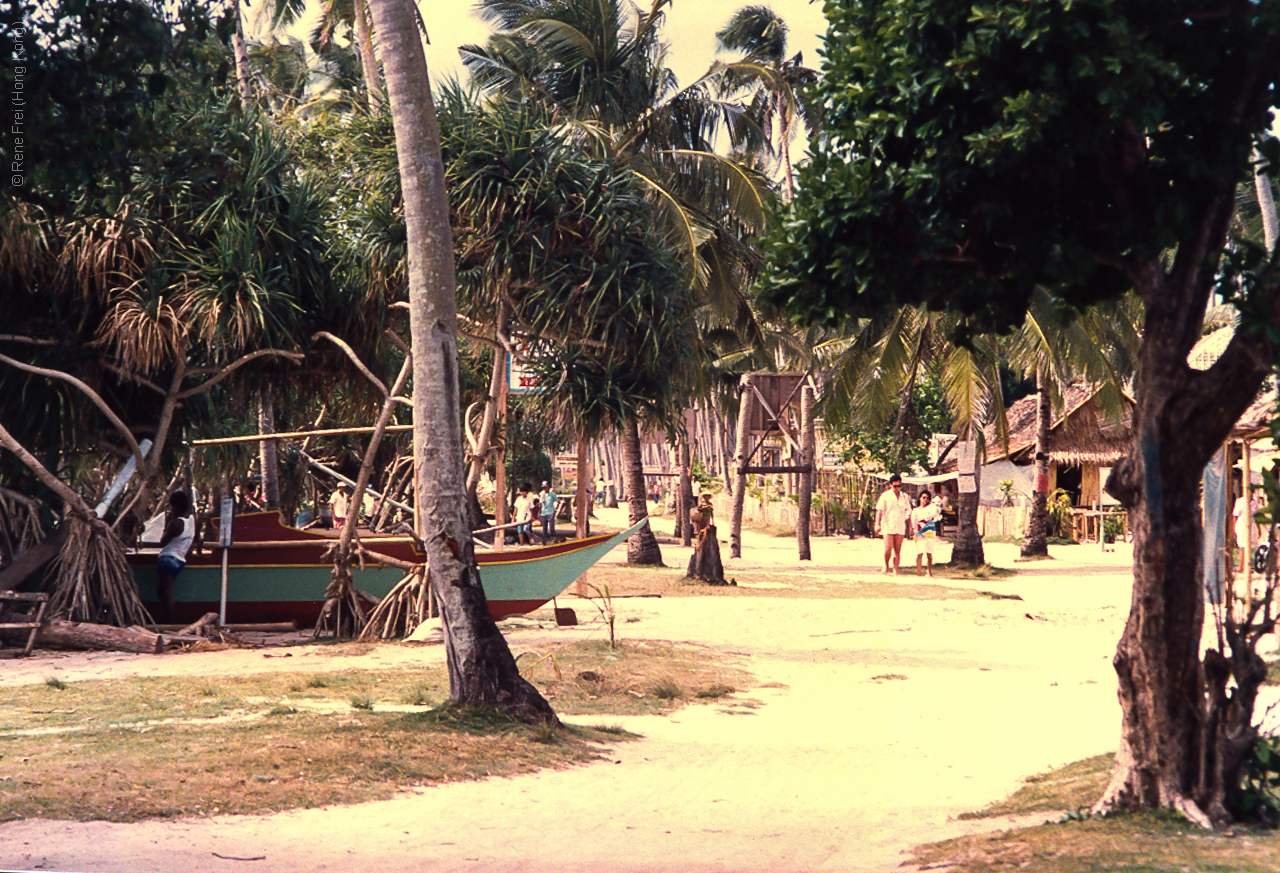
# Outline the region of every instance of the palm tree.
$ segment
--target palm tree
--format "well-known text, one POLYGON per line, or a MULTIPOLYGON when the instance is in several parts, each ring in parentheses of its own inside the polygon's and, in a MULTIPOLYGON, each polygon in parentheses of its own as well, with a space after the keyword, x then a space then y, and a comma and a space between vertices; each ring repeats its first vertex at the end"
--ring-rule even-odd
MULTIPOLYGON (((1006 426, 999 378, 1000 344, 994 336, 974 336, 967 345, 952 340, 961 324, 956 315, 903 307, 880 318, 857 322, 846 335, 825 342, 816 349, 830 375, 822 402, 827 425, 836 427, 853 423, 880 430, 889 428, 898 445, 890 465, 895 468, 900 464, 912 400, 926 372, 933 372, 941 387, 943 398, 957 432, 974 442, 981 456, 984 427, 994 422, 1003 438, 1006 426)), ((959 521, 952 562, 968 566, 979 566, 986 560, 977 526, 978 491, 963 491, 957 506, 959 521)))
MULTIPOLYGON (((352 45, 358 53, 364 86, 370 110, 377 111, 383 103, 385 90, 382 73, 375 53, 371 15, 367 0, 323 0, 319 18, 311 34, 310 45, 315 52, 323 58, 329 57, 336 44, 334 40, 345 31, 350 35, 352 45)), ((306 0, 272 0, 260 7, 259 26, 274 32, 288 27, 297 21, 306 7, 306 0)))
MULTIPOLYGON (((746 238, 765 228, 767 190, 759 171, 717 154, 711 144, 715 131, 726 131, 734 143, 757 151, 764 140, 760 129, 739 104, 714 98, 711 90, 723 77, 723 67, 682 89, 664 64, 665 48, 658 34, 667 0, 655 0, 646 12, 616 0, 544 2, 540 0, 482 0, 481 13, 499 27, 486 46, 466 46, 461 50, 466 64, 481 87, 512 102, 537 104, 586 150, 625 169, 647 191, 655 221, 664 228, 683 265, 683 286, 720 321, 740 325, 753 315, 746 294, 759 263, 746 238)), ((647 527, 628 544, 630 561, 661 561, 653 533, 647 527)), ((637 453, 626 472, 629 491, 643 493, 643 474, 637 453)), ((638 419, 623 428, 640 432, 638 419)), ((639 507, 633 509, 633 521, 642 519, 639 507)))
POLYGON ((775 11, 765 6, 745 6, 738 10, 716 35, 721 50, 740 51, 744 56, 733 66, 745 72, 733 78, 754 91, 749 109, 763 129, 770 131, 781 166, 784 198, 788 203, 793 199, 794 189, 791 144, 796 134, 796 119, 803 121, 811 137, 817 132, 820 115, 801 96, 803 88, 817 81, 817 72, 804 66, 801 53, 787 59, 787 24, 775 11), (751 71, 751 66, 757 66, 759 71, 751 71))
POLYGON ((1008 349, 1010 364, 1035 377, 1039 392, 1037 411, 1036 470, 1037 478, 1027 533, 1021 548, 1022 557, 1047 556, 1049 455, 1048 446, 1052 406, 1060 406, 1062 388, 1080 378, 1098 389, 1097 399, 1103 410, 1118 414, 1122 406, 1122 394, 1136 367, 1142 314, 1141 301, 1134 295, 1078 313, 1069 312, 1047 292, 1041 289, 1036 292, 1024 323, 1012 337, 1008 349))
POLYGON ((413 359, 417 526, 427 547, 432 584, 440 601, 452 700, 463 703, 500 707, 525 720, 556 722, 555 714, 534 687, 520 676, 506 642, 489 615, 478 572, 467 514, 458 387, 454 258, 438 126, 425 59, 412 7, 406 0, 370 0, 382 50, 400 167, 409 250, 408 264, 411 342, 413 359))

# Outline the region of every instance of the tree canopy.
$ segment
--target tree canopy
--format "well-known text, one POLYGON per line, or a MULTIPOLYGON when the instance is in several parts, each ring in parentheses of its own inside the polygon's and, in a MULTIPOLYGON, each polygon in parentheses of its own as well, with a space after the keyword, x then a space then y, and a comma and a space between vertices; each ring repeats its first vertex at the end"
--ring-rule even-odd
POLYGON ((1036 285, 1050 286, 1075 305, 1117 296, 1133 284, 1130 267, 1195 236, 1200 203, 1215 194, 1224 174, 1242 180, 1248 170, 1252 133, 1268 128, 1278 11, 1273 5, 1239 2, 1171 3, 1166 0, 1048 0, 978 4, 924 0, 896 4, 852 1, 828 4, 827 63, 816 93, 824 108, 825 135, 800 173, 801 195, 773 244, 767 297, 809 319, 831 322, 844 313, 862 315, 900 303, 952 307, 970 316, 974 327, 1006 328, 1017 325, 1036 285))
POLYGON ((1239 185, 1250 178, 1254 148, 1275 161, 1278 147, 1266 137, 1280 73, 1280 7, 1246 0, 994 0, 980 4, 939 0, 836 0, 828 4, 827 64, 819 90, 827 135, 801 174, 797 200, 771 246, 766 296, 804 320, 830 322, 909 304, 951 309, 966 317, 953 333, 962 342, 979 330, 1007 330, 1022 322, 1035 289, 1043 287, 1069 306, 1080 307, 1135 289, 1145 305, 1130 443, 1105 487, 1128 511, 1134 543, 1134 596, 1115 660, 1123 720, 1113 779, 1094 809, 1170 807, 1205 827, 1224 824, 1239 807, 1240 769, 1256 734, 1251 710, 1266 669, 1255 642, 1276 627, 1269 612, 1221 613, 1217 647, 1202 648, 1200 473, 1273 370, 1280 333, 1280 295, 1271 258, 1242 241, 1228 246, 1239 185), (1202 372, 1187 365, 1213 291, 1220 291, 1241 313, 1241 325, 1216 363, 1202 372))

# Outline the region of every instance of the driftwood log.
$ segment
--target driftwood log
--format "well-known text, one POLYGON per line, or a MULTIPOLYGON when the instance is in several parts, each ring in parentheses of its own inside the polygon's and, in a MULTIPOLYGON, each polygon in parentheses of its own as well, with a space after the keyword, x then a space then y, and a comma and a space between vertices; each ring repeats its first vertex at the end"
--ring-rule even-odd
MULTIPOLYGON (((36 645, 42 648, 64 648, 69 649, 119 651, 148 654, 159 654, 166 650, 165 637, 138 627, 121 628, 105 625, 67 621, 59 619, 45 619, 36 637, 36 645)), ((26 631, 16 629, 8 630, 0 625, 0 633, 8 642, 20 636, 25 644, 26 631)))

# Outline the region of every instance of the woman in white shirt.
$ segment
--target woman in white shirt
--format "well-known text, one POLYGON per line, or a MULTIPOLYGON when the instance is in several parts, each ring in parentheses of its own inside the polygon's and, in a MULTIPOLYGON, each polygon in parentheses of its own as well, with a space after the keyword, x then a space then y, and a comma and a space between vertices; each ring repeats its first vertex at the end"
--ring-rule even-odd
POLYGON ((917 547, 916 564, 918 576, 922 574, 922 559, 927 556, 928 576, 932 577, 933 557, 934 544, 937 538, 937 531, 941 516, 941 507, 932 503, 930 491, 923 491, 920 496, 918 506, 911 511, 911 527, 917 547))

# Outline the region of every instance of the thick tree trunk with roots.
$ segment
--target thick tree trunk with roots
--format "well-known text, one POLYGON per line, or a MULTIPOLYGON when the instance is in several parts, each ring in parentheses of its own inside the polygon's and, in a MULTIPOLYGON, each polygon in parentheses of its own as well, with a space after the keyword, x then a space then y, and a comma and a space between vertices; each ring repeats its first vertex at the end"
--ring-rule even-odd
MULTIPOLYGON (((1206 828, 1229 821, 1228 802, 1235 789, 1239 765, 1254 735, 1251 725, 1254 695, 1265 673, 1251 645, 1228 626, 1228 651, 1209 650, 1201 663, 1200 646, 1203 618, 1199 481, 1203 467, 1260 389, 1273 350, 1264 347, 1261 336, 1241 329, 1215 365, 1203 372, 1190 369, 1185 360, 1199 334, 1211 276, 1205 251, 1186 245, 1168 276, 1154 262, 1135 275, 1148 307, 1138 373, 1131 449, 1111 473, 1106 487, 1128 510, 1134 542, 1134 584, 1130 615, 1114 659, 1123 718, 1121 742, 1109 786, 1095 808, 1098 812, 1170 806, 1206 828), (1228 693, 1227 678, 1237 685, 1228 693)), ((1224 193, 1220 221, 1230 216, 1230 195, 1224 193)))
MULTIPOLYGON (((629 507, 629 524, 635 524, 647 515, 647 490, 645 486, 639 424, 634 416, 628 416, 622 428, 622 471, 627 483, 627 499, 629 507)), ((627 540, 627 560, 629 564, 652 565, 663 565, 661 550, 650 525, 646 523, 639 532, 627 540)))
POLYGON ((452 700, 458 703, 497 707, 524 721, 558 722, 550 706, 517 669, 515 660, 489 611, 479 576, 467 517, 456 333, 456 282, 439 132, 420 35, 408 0, 371 0, 395 131, 407 227, 410 319, 414 388, 414 432, 417 526, 427 549, 432 585, 439 601, 452 700))
POLYGON ((1037 406, 1036 469, 1036 479, 1027 533, 1020 551, 1021 557, 1047 556, 1048 502, 1048 483, 1049 467, 1048 444, 1051 421, 1051 403, 1047 387, 1048 373, 1046 367, 1042 366, 1037 370, 1037 380, 1040 392, 1037 406))

